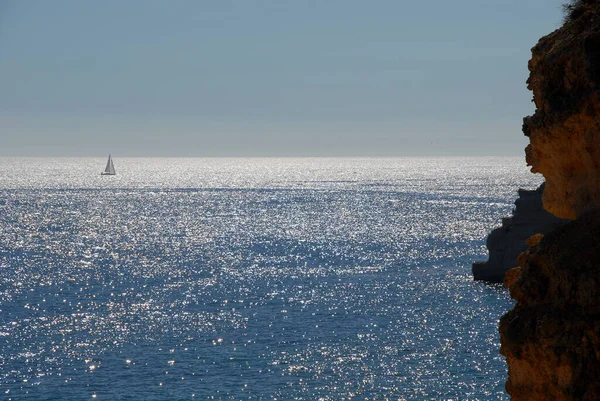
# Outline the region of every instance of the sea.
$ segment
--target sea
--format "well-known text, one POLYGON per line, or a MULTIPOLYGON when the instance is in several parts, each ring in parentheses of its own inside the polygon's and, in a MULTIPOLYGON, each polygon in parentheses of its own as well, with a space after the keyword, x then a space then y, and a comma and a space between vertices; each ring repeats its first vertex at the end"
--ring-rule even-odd
POLYGON ((514 305, 504 287, 472 281, 471 262, 487 258, 486 235, 512 212, 518 188, 535 189, 543 179, 529 172, 522 157, 422 158, 121 158, 114 156, 116 176, 100 176, 107 158, 0 158, 0 400, 509 400, 504 388, 508 367, 499 352, 498 319, 514 305))

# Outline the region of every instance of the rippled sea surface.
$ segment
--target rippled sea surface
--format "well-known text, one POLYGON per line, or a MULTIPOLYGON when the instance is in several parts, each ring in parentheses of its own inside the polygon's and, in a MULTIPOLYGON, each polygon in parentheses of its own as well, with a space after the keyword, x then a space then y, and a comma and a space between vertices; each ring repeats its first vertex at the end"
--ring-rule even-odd
POLYGON ((100 176, 105 158, 0 158, 0 399, 32 400, 505 400, 506 365, 499 353, 498 319, 512 304, 504 289, 471 281, 470 262, 486 258, 485 235, 511 211, 518 187, 535 188, 542 180, 528 172, 521 158, 275 159, 116 159, 117 176, 100 176))

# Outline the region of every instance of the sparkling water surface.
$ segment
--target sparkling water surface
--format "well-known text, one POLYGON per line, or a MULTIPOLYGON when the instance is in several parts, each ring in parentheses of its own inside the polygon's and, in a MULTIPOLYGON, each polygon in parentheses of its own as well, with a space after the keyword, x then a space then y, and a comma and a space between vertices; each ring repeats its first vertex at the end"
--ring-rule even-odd
POLYGON ((504 288, 472 282, 470 262, 486 258, 485 235, 511 211, 518 187, 533 189, 542 179, 529 173, 521 158, 366 158, 130 159, 114 157, 117 176, 100 176, 106 158, 0 158, 0 399, 27 400, 505 400, 506 365, 499 353, 498 319, 512 304, 504 288))

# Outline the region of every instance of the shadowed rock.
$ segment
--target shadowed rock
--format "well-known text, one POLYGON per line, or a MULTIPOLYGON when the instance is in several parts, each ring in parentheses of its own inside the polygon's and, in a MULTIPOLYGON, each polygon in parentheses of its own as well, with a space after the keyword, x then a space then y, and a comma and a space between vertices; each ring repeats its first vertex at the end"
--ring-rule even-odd
POLYGON ((500 323, 501 353, 507 357, 509 376, 506 387, 513 400, 559 401, 600 400, 600 0, 577 0, 568 6, 570 13, 562 27, 539 41, 532 51, 528 84, 534 95, 535 114, 525 119, 523 129, 531 141, 525 153, 533 172, 541 172, 546 180, 543 202, 545 209, 558 216, 576 220, 530 242, 530 249, 518 257, 519 268, 508 273, 506 283, 516 303, 515 307, 502 318, 500 323))
POLYGON ((542 196, 544 188, 544 183, 537 190, 518 189, 519 196, 515 202, 515 207, 512 217, 503 218, 501 227, 496 228, 488 235, 486 243, 489 253, 489 260, 472 263, 473 279, 497 283, 502 283, 506 272, 510 269, 516 267, 518 255, 527 249, 526 239, 537 233, 544 234, 565 223, 569 220, 560 219, 543 209, 542 202, 542 196))
POLYGON ((596 211, 583 216, 579 219, 555 230, 545 236, 519 257, 520 268, 506 276, 511 295, 517 302, 516 307, 502 317, 500 324, 501 342, 501 353, 506 356, 509 369, 509 377, 506 387, 513 400, 554 400, 559 401, 590 400, 600 400, 600 283, 600 212, 596 211))

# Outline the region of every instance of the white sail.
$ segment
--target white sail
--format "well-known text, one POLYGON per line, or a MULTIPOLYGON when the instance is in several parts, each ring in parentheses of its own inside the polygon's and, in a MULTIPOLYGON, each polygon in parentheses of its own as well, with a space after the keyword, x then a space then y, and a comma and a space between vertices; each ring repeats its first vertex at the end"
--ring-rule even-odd
POLYGON ((104 172, 100 173, 103 175, 115 175, 116 173, 112 159, 111 155, 109 153, 109 156, 104 172))

